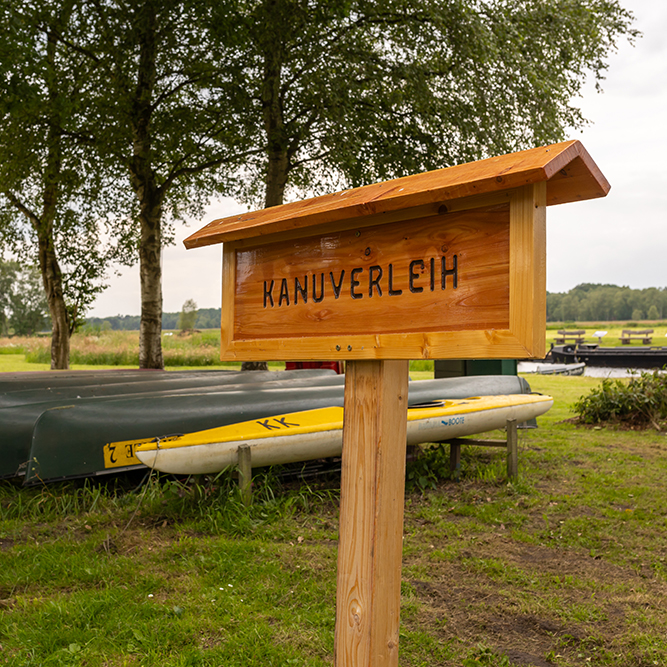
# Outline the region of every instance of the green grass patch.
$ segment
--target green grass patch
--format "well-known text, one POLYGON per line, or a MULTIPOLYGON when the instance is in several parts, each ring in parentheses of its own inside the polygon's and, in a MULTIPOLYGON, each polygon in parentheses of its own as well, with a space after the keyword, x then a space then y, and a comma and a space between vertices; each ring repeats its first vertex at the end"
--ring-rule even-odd
MULTIPOLYGON (((558 330, 585 330, 584 338, 586 343, 599 343, 605 347, 615 347, 623 345, 620 339, 623 329, 653 329, 652 339, 652 345, 667 345, 667 322, 661 321, 657 322, 620 322, 548 323, 546 334, 547 350, 558 336, 558 330), (606 335, 600 339, 593 337, 593 334, 598 331, 607 331, 606 335)), ((639 346, 641 342, 633 341, 630 345, 639 346)))
POLYGON ((25 352, 25 348, 21 345, 16 345, 9 343, 11 344, 0 346, 0 355, 23 355, 25 352))
MULTIPOLYGON (((240 504, 233 472, 192 480, 151 476, 147 482, 101 480, 26 489, 7 481, 0 483, 0 655, 8 665, 239 665, 331 665, 334 639, 339 480, 335 476, 307 482, 283 482, 276 471, 254 471, 252 507, 240 504)), ((530 376, 532 389, 555 396, 555 408, 539 419, 540 429, 520 432, 519 481, 506 482, 503 450, 463 447, 461 482, 449 480, 447 445, 408 466, 409 486, 405 501, 400 664, 406 666, 542 665, 615 667, 663 665, 667 654, 667 563, 663 540, 667 527, 667 439, 659 432, 582 428, 570 423, 575 401, 601 383, 593 378, 530 376)))
MULTIPOLYGON (((77 332, 71 337, 70 356, 71 369, 102 368, 136 368, 139 364, 139 333, 135 331, 100 331, 77 332)), ((163 331, 162 344, 165 368, 194 369, 205 367, 238 368, 240 364, 221 363, 220 358, 220 330, 193 331, 186 334, 176 331, 163 331)), ((0 339, 0 371, 45 370, 50 369, 50 338, 24 338, 0 339)), ((410 364, 410 374, 415 379, 433 378, 433 360, 412 360, 410 364)), ((269 362, 269 369, 284 369, 284 362, 269 362)))

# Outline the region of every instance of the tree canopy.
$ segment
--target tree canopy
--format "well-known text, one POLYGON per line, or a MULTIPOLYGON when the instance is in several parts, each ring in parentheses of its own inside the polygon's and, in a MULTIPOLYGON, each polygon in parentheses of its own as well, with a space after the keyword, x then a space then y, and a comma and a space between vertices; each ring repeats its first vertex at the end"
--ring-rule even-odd
POLYGON ((195 328, 195 323, 197 319, 198 309, 196 302, 192 299, 189 299, 184 302, 178 321, 178 327, 182 332, 191 331, 195 328))
POLYGON ((270 206, 298 196, 369 183, 556 142, 585 122, 575 102, 588 76, 599 82, 605 76, 606 60, 622 36, 633 40, 632 15, 613 0, 421 0, 349 1, 265 0, 251 3, 221 3, 215 6, 216 48, 224 49, 233 65, 229 72, 241 72, 240 86, 231 86, 227 106, 240 119, 258 150, 245 160, 237 194, 256 206, 270 206))
MULTIPOLYGON (((252 206, 272 206, 299 197, 437 168, 561 140, 568 131, 585 123, 575 101, 587 78, 603 79, 609 56, 621 38, 634 39, 633 16, 615 0, 275 0, 109 0, 103 3, 92 0, 1 0, 3 22, 15 45, 34 45, 6 51, 0 75, 3 117, 25 129, 30 119, 19 103, 27 98, 29 112, 41 119, 40 159, 31 161, 38 149, 19 151, 26 176, 45 184, 44 174, 58 173, 57 192, 61 213, 52 217, 86 225, 85 192, 98 202, 106 201, 103 184, 110 183, 133 199, 114 221, 114 236, 140 263, 142 305, 140 355, 142 367, 161 367, 161 251, 171 238, 170 221, 201 212, 203 204, 215 193, 234 196, 252 206), (54 150, 63 159, 48 162, 54 150), (63 169, 65 155, 73 168, 63 169), (28 65, 29 77, 19 74, 28 65), (52 52, 62 60, 49 61, 52 52)), ((44 188, 26 188, 0 172, 0 191, 45 193, 44 188)), ((14 147, 9 129, 0 138, 6 154, 14 147)))
POLYGON ((163 245, 172 239, 172 220, 199 213, 210 195, 225 188, 219 168, 233 162, 238 165, 249 151, 236 108, 232 114, 227 101, 232 95, 228 87, 240 85, 241 74, 230 70, 228 52, 217 49, 211 36, 211 3, 201 0, 113 0, 101 4, 92 0, 74 0, 87 30, 62 39, 64 46, 90 63, 94 83, 85 116, 87 141, 96 149, 99 168, 121 179, 134 198, 128 225, 120 226, 115 231, 126 247, 139 257, 141 288, 140 366, 160 369, 163 365, 161 348, 162 276, 161 257, 163 245))
POLYGON ((7 335, 11 332, 15 335, 31 335, 43 329, 48 321, 48 309, 41 281, 40 273, 34 267, 0 259, 0 335, 7 335))
POLYGON ((110 204, 121 198, 115 189, 105 187, 105 173, 96 166, 92 152, 81 135, 92 82, 92 72, 86 60, 61 44, 61 37, 80 30, 82 26, 73 20, 73 3, 0 0, 0 26, 3 36, 0 46, 0 245, 13 253, 22 264, 39 266, 52 324, 51 368, 67 368, 69 363, 69 337, 98 293, 104 288, 104 276, 107 262, 119 256, 102 241, 103 212, 111 209, 110 204))

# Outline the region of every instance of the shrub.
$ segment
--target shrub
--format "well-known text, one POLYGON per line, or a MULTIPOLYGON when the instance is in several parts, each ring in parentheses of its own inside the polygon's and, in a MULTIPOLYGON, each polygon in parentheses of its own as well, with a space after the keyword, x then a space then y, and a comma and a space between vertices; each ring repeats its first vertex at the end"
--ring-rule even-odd
POLYGON ((439 481, 450 476, 449 450, 441 443, 425 447, 418 447, 416 456, 407 462, 406 469, 406 490, 410 492, 419 491, 423 492, 430 488, 435 490, 439 481))
POLYGON ((661 430, 661 422, 667 421, 667 375, 658 371, 641 373, 640 377, 628 381, 605 379, 598 388, 593 388, 589 394, 580 398, 573 407, 580 421, 587 424, 612 423, 624 423, 631 426, 652 426, 658 430, 661 430))

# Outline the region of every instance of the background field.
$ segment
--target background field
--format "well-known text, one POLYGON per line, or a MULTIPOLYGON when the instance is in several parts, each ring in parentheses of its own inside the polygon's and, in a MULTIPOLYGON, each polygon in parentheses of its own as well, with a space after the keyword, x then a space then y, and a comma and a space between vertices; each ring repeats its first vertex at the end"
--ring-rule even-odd
MULTIPOLYGON (((595 343, 599 342, 606 347, 616 347, 622 345, 620 338, 623 330, 638 331, 646 329, 653 329, 652 340, 652 346, 667 346, 667 323, 662 321, 642 321, 640 322, 595 322, 573 323, 548 323, 546 340, 548 349, 558 335, 558 330, 585 330, 585 343, 595 343), (607 331, 606 335, 600 339, 593 337, 594 332, 607 331)), ((641 341, 633 341, 630 345, 640 345, 641 341)))
MULTIPOLYGON (((125 368, 138 367, 138 353, 139 335, 137 331, 99 330, 89 330, 75 334, 72 338, 70 360, 72 369, 100 368, 125 368)), ((218 329, 210 329, 182 335, 179 331, 164 331, 162 339, 166 370, 208 367, 238 369, 241 364, 221 363, 219 359, 220 333, 218 329)), ((48 337, 19 338, 0 338, 0 371, 48 370, 50 366, 50 341, 48 337)), ((606 346, 620 346, 621 330, 628 328, 654 328, 653 345, 667 345, 667 323, 661 322, 599 323, 550 323, 547 332, 547 350, 555 340, 559 329, 585 329, 587 342, 596 342, 592 335, 596 331, 607 331, 602 344, 606 346)), ((432 378, 433 361, 411 361, 411 374, 416 379, 432 378)), ((282 362, 273 362, 270 367, 277 370, 285 367, 282 362)))
MULTIPOLYGON (((232 476, 225 474, 214 480, 136 479, 107 484, 59 485, 24 490, 10 482, 0 483, 0 659, 11 665, 157 665, 166 666, 332 665, 336 552, 338 532, 338 476, 293 483, 256 471, 253 506, 247 511, 238 501, 232 476)), ((448 447, 437 448, 409 465, 403 555, 401 666, 605 665, 646 667, 667 664, 667 542, 664 535, 667 527, 667 441, 662 433, 576 427, 569 420, 571 403, 599 382, 594 378, 529 376, 533 389, 556 396, 555 407, 540 420, 540 429, 521 432, 519 482, 507 484, 503 452, 464 447, 461 483, 448 480, 448 447)))

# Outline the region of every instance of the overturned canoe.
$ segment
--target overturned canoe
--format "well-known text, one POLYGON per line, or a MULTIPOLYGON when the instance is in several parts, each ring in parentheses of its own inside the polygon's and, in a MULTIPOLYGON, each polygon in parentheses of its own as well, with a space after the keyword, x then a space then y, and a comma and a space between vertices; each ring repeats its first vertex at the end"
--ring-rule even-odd
MULTIPOLYGON (((133 451, 139 461, 162 472, 177 474, 194 474, 217 473, 238 462, 238 447, 245 445, 250 446, 252 465, 257 467, 339 456, 342 452, 343 407, 332 407, 279 415, 267 419, 253 420, 199 432, 140 441, 115 442, 107 445, 108 455, 112 457, 122 451, 133 451)), ((552 397, 539 395, 505 395, 438 401, 408 409, 407 444, 411 445, 444 440, 484 432, 503 427, 508 419, 523 421, 534 418, 546 412, 553 404, 552 397)))
MULTIPOLYGON (((283 372, 227 372, 202 378, 198 372, 192 376, 178 377, 173 382, 168 378, 155 384, 142 382, 98 385, 86 385, 74 387, 61 387, 52 392, 47 389, 21 391, 4 395, 13 397, 8 406, 0 407, 0 479, 24 474, 30 454, 34 427, 37 420, 44 411, 55 408, 88 405, 92 404, 100 408, 105 402, 135 395, 142 401, 181 394, 201 394, 243 390, 257 392, 267 388, 281 388, 320 385, 343 385, 344 378, 330 371, 299 370, 283 372)), ((154 409, 155 403, 147 403, 154 409)))
POLYGON ((106 382, 124 382, 136 376, 145 379, 149 376, 166 376, 168 372, 156 369, 112 369, 95 371, 87 370, 61 370, 6 372, 0 374, 0 393, 19 390, 25 388, 33 388, 53 386, 64 386, 70 384, 85 383, 90 378, 102 379, 106 382))
POLYGON ((544 375, 580 376, 584 374, 586 364, 582 362, 580 363, 570 363, 566 364, 552 363, 541 363, 537 364, 536 373, 544 375))
POLYGON ((343 384, 343 378, 331 370, 316 370, 307 370, 243 372, 237 371, 204 371, 164 373, 149 373, 108 377, 97 374, 81 377, 76 382, 72 381, 63 384, 55 383, 37 386, 22 386, 0 394, 0 408, 32 403, 41 403, 53 400, 66 400, 95 397, 128 395, 175 389, 186 389, 195 390, 206 387, 214 387, 223 388, 228 385, 247 384, 257 384, 282 380, 305 380, 318 382, 323 378, 331 378, 334 384, 343 384))
MULTIPOLYGON (((343 407, 344 385, 289 387, 225 391, 205 393, 199 392, 146 397, 138 395, 130 398, 82 400, 77 403, 44 410, 34 424, 31 446, 24 471, 26 484, 69 478, 109 474, 141 465, 131 451, 110 458, 105 446, 112 442, 147 439, 177 433, 187 433, 299 411, 330 407, 343 407)), ((524 394, 531 391, 525 379, 514 376, 478 376, 409 382, 409 406, 435 400, 499 394, 524 394)), ((321 382, 331 382, 336 379, 322 378, 321 382)))

